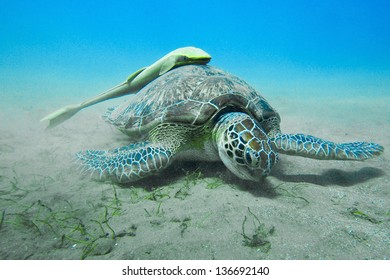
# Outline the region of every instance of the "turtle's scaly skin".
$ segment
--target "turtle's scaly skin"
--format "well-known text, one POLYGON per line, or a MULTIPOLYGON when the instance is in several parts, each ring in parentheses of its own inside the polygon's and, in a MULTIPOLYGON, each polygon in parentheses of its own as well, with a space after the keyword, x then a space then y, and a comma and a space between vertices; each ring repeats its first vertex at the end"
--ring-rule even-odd
POLYGON ((384 148, 374 143, 358 142, 337 144, 304 134, 282 134, 279 127, 280 119, 279 115, 258 92, 241 79, 218 69, 208 66, 197 66, 191 65, 172 70, 155 80, 122 105, 109 109, 104 116, 105 120, 119 128, 123 132, 130 136, 132 142, 137 142, 124 147, 105 151, 89 150, 76 154, 85 170, 96 172, 100 178, 108 178, 120 182, 129 182, 155 174, 165 168, 176 159, 195 160, 222 161, 231 172, 243 179, 258 181, 263 176, 268 175, 278 158, 277 153, 281 153, 319 159, 348 160, 364 160, 379 155, 384 148))
POLYGON ((375 143, 357 142, 337 144, 330 141, 326 141, 310 135, 298 134, 288 135, 290 134, 281 134, 271 140, 272 144, 275 149, 283 151, 284 154, 296 155, 300 155, 304 154, 305 157, 316 159, 337 160, 364 160, 369 159, 376 155, 378 155, 383 151, 383 147, 375 143))

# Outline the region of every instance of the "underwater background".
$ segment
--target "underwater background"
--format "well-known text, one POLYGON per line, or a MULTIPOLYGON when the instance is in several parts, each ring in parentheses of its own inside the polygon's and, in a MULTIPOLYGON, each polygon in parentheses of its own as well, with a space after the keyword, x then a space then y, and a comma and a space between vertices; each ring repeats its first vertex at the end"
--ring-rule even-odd
POLYGON ((50 98, 61 96, 68 98, 89 97, 121 81, 134 71, 153 62, 173 49, 185 46, 196 46, 205 50, 213 56, 212 64, 241 76, 264 92, 275 94, 338 95, 388 95, 390 84, 390 20, 388 16, 390 5, 387 1, 202 1, 87 1, 83 3, 76 1, 3 1, 0 13, 0 59, 1 94, 18 102, 35 102, 43 96, 50 98))
POLYGON ((390 259, 390 168, 388 150, 390 138, 390 5, 388 1, 135 1, 0 1, 0 236, 0 259, 7 259, 365 259, 390 259), (159 176, 125 186, 106 182, 97 182, 79 173, 74 163, 74 153, 87 149, 107 149, 126 145, 129 139, 100 119, 106 108, 124 101, 126 97, 106 102, 84 110, 60 126, 46 131, 39 120, 49 113, 65 105, 76 103, 102 92, 123 81, 137 69, 149 65, 170 51, 185 46, 197 46, 212 55, 210 64, 239 76, 257 89, 282 116, 282 131, 308 133, 338 142, 357 141, 377 142, 386 148, 381 158, 362 163, 350 162, 328 162, 283 156, 278 166, 263 184, 254 185, 238 180, 221 164, 201 163, 179 163, 159 176))

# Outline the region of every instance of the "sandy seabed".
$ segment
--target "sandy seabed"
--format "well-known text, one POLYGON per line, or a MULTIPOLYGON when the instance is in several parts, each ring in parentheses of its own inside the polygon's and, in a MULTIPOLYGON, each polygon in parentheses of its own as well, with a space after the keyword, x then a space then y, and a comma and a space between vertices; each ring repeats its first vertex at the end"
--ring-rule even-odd
POLYGON ((288 133, 306 133, 337 142, 364 141, 377 142, 386 148, 381 157, 363 162, 333 161, 321 161, 283 155, 270 176, 259 184, 238 180, 220 163, 177 162, 159 175, 127 185, 96 181, 78 171, 73 157, 77 151, 87 149, 108 149, 128 144, 128 138, 99 118, 107 104, 102 104, 85 110, 57 128, 45 131, 39 119, 63 104, 22 106, 18 108, 2 104, 0 134, 0 259, 390 259, 390 166, 389 159, 390 133, 390 97, 340 99, 328 97, 320 100, 315 98, 298 100, 290 97, 268 99, 282 117, 282 131, 288 133))

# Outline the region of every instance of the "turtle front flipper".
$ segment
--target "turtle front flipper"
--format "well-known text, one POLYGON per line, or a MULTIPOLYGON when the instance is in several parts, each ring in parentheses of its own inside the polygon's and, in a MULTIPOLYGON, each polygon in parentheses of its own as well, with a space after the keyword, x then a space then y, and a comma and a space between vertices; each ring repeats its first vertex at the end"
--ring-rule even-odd
POLYGON ((164 169, 171 163, 175 152, 170 148, 148 142, 141 143, 133 144, 119 148, 106 151, 102 150, 89 150, 75 154, 83 167, 84 172, 92 172, 92 176, 96 171, 99 175, 99 179, 103 179, 107 178, 122 183, 134 181, 155 174, 164 169))
POLYGON ((343 143, 339 144, 321 139, 310 135, 298 134, 280 134, 275 137, 270 139, 271 146, 280 153, 305 157, 322 160, 356 160, 360 161, 372 158, 379 155, 383 152, 384 148, 378 144, 374 143, 360 142, 343 143))

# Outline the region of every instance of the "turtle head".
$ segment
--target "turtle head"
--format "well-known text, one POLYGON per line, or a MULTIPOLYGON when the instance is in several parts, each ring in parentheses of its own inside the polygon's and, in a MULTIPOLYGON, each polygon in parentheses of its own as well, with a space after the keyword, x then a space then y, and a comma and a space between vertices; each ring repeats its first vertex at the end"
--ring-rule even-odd
POLYGON ((277 154, 272 149, 269 143, 269 140, 266 134, 256 123, 250 116, 244 113, 228 113, 221 116, 216 126, 214 134, 217 147, 220 158, 230 171, 239 177, 246 180, 259 181, 261 177, 268 175, 271 169, 277 160, 277 154))

